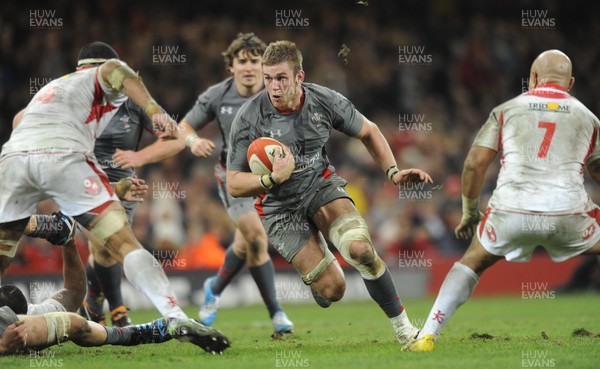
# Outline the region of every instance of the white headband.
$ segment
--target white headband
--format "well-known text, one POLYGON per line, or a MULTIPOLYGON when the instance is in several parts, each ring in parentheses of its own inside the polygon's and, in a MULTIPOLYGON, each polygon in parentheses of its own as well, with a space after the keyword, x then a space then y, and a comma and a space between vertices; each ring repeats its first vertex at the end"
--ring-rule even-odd
POLYGON ((102 58, 86 58, 88 59, 84 59, 78 60, 77 66, 79 67, 83 65, 90 64, 104 63, 108 59, 102 58))

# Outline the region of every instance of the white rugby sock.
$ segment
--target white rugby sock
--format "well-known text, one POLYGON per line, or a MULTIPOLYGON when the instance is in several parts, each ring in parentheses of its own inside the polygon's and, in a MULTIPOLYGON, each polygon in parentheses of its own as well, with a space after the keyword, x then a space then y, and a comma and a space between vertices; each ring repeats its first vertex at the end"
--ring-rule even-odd
POLYGON ((182 310, 177 301, 174 293, 162 267, 150 253, 143 249, 138 249, 124 256, 123 267, 125 275, 129 281, 131 283, 150 300, 164 317, 188 318, 182 310))
POLYGON ((479 276, 475 272, 465 265, 457 261, 448 273, 441 287, 437 298, 430 312, 423 328, 419 333, 418 338, 422 338, 424 334, 433 334, 437 337, 446 323, 460 306, 465 303, 476 286, 479 280, 479 276))

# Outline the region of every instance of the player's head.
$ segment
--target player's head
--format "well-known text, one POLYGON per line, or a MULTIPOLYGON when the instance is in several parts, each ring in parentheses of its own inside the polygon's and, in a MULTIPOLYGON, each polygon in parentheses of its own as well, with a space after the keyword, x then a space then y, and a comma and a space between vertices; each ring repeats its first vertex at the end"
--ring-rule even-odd
POLYGON ((109 45, 103 42, 99 41, 95 41, 86 45, 82 47, 78 55, 77 62, 77 68, 83 68, 91 66, 96 66, 101 64, 110 59, 119 59, 117 52, 109 45))
POLYGON ((559 85, 568 90, 570 90, 574 83, 574 79, 572 76, 572 65, 568 56, 559 50, 554 49, 542 52, 534 61, 531 67, 529 83, 529 91, 543 84, 551 83, 559 85))
POLYGON ((15 314, 27 314, 27 301, 21 290, 17 287, 13 285, 2 285, 0 288, 0 307, 6 306, 10 308, 15 314))
POLYGON ((266 48, 266 44, 252 33, 239 33, 236 37, 222 54, 223 55, 226 69, 232 74, 236 82, 238 89, 243 88, 252 90, 258 85, 262 85, 261 70, 261 58, 266 48))
POLYGON ((263 55, 263 74, 265 85, 274 106, 279 109, 293 109, 299 102, 302 91, 300 84, 304 79, 304 72, 302 68, 302 55, 296 44, 290 41, 279 41, 269 44, 263 55))

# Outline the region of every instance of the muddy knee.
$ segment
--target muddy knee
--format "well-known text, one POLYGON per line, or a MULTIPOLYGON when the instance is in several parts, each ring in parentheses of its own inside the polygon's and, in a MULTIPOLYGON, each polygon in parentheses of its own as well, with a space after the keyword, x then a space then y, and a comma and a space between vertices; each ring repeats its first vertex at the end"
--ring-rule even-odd
POLYGON ((373 248, 370 244, 363 242, 352 242, 349 248, 349 255, 352 260, 356 263, 367 266, 371 264, 375 261, 375 253, 373 248))
POLYGON ((338 249, 346 261, 359 271, 363 278, 371 280, 378 278, 385 273, 386 267, 384 262, 377 254, 372 244, 368 230, 367 224, 358 212, 350 212, 339 217, 331 223, 329 233, 329 237, 332 242, 338 249))

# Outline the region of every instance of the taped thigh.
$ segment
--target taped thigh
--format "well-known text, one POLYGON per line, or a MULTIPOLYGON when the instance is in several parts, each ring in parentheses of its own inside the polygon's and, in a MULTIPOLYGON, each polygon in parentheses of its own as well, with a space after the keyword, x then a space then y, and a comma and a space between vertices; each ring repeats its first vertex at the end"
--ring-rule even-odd
POLYGON ((330 252, 326 245, 323 253, 325 253, 324 257, 315 268, 306 274, 302 275, 303 282, 307 285, 311 285, 319 276, 332 262, 336 260, 335 256, 330 252))
POLYGON ((20 238, 28 223, 29 222, 29 218, 19 220, 5 223, 3 223, 0 229, 0 254, 12 258, 15 256, 20 238))
POLYGON ((122 206, 118 205, 118 206, 111 205, 106 211, 99 215, 94 224, 89 230, 104 246, 110 237, 129 224, 126 214, 122 206))
POLYGON ((15 257, 18 246, 18 240, 6 240, 0 239, 0 255, 6 256, 10 258, 14 258, 14 255, 15 257))
POLYGON ((47 345, 59 344, 68 341, 70 328, 71 328, 71 322, 68 314, 63 312, 55 312, 53 313, 47 313, 43 315, 47 325, 48 336, 47 337, 47 345))

